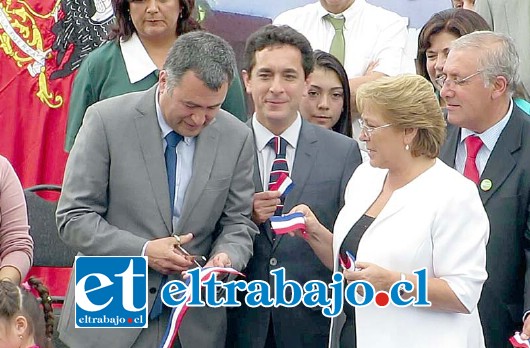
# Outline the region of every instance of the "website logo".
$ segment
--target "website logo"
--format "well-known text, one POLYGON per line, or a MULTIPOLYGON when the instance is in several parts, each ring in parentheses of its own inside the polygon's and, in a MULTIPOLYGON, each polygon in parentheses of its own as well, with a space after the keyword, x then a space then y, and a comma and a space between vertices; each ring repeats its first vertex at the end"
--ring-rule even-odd
POLYGON ((147 309, 147 257, 108 257, 78 256, 75 260, 75 328, 146 328, 148 316, 147 309))

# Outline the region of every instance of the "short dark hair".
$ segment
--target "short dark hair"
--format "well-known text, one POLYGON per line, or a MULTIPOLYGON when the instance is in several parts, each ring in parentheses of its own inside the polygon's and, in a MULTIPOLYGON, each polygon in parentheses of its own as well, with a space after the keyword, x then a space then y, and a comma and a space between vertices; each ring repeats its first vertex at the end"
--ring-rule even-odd
MULTIPOLYGON (((115 16, 114 24, 110 27, 111 31, 108 37, 109 40, 114 40, 119 41, 121 38, 124 42, 128 40, 136 30, 130 16, 129 8, 131 0, 112 0, 112 4, 115 16)), ((193 17, 193 13, 195 6, 195 0, 179 0, 181 11, 176 30, 176 34, 179 35, 189 32, 202 29, 200 24, 193 17)))
POLYGON ((196 31, 182 35, 178 38, 171 48, 163 67, 168 76, 167 89, 171 90, 179 83, 186 72, 193 71, 198 78, 205 83, 207 87, 213 90, 218 90, 225 82, 230 84, 234 77, 237 71, 235 54, 229 43, 220 37, 204 31, 196 31))
POLYGON ((313 70, 314 64, 313 51, 309 42, 302 34, 287 25, 278 26, 272 25, 267 25, 259 29, 255 32, 247 39, 244 56, 244 69, 250 74, 255 64, 255 53, 269 47, 288 45, 295 47, 300 51, 302 58, 302 64, 305 77, 307 77, 313 70))
POLYGON ((443 32, 447 32, 453 34, 458 38, 475 31, 487 31, 491 30, 487 22, 478 14, 473 11, 465 9, 456 8, 454 9, 449 9, 433 14, 422 28, 418 37, 417 66, 418 74, 430 80, 426 67, 426 52, 431 46, 431 39, 433 35, 443 32))
POLYGON ((341 83, 343 90, 343 107, 338 121, 332 128, 334 131, 345 135, 352 138, 352 132, 351 105, 350 101, 351 95, 348 76, 343 66, 337 58, 331 54, 320 50, 314 50, 315 68, 321 68, 335 72, 341 83))

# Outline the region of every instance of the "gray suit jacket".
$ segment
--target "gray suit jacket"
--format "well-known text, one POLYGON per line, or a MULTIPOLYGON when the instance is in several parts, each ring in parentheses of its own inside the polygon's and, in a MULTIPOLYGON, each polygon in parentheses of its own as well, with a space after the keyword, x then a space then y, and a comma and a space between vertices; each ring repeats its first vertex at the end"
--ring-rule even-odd
MULTIPOLYGON (((211 256, 219 252, 227 252, 235 269, 243 270, 252 254, 252 244, 257 228, 250 218, 254 185, 252 181, 254 150, 252 133, 244 123, 222 110, 217 115, 215 121, 205 128, 197 138, 193 164, 193 174, 186 193, 182 214, 177 226, 172 226, 162 138, 155 111, 155 99, 156 85, 147 91, 128 94, 99 102, 88 109, 83 126, 68 159, 62 193, 57 210, 57 223, 60 236, 65 242, 85 255, 141 255, 142 248, 147 241, 176 234, 193 233, 195 238, 185 247, 190 253, 211 256)), ((62 340, 74 347, 131 347, 142 329, 115 329, 111 330, 85 329, 74 329, 74 284, 71 280, 59 327, 62 340)), ((185 318, 178 334, 183 347, 216 347, 225 340, 226 314, 224 309, 191 308, 185 318), (214 311, 208 314, 208 320, 204 320, 205 311, 214 311)), ((148 303, 150 311, 161 279, 161 274, 149 268, 148 283, 148 303)), ((153 347, 158 347, 158 343, 153 341, 153 347)))
MULTIPOLYGON (((293 167, 290 171, 295 187, 286 197, 283 211, 287 214, 295 205, 304 204, 309 206, 323 225, 331 231, 336 218, 344 203, 344 190, 354 170, 362 162, 357 142, 352 139, 303 120, 296 151, 293 167)), ((322 315, 319 308, 308 308, 301 305, 294 308, 250 308, 243 305, 240 309, 230 310, 229 317, 229 335, 228 346, 245 347, 263 347, 267 336, 269 321, 272 315, 276 344, 280 347, 326 347, 328 340, 330 320, 322 315)), ((273 238, 274 234, 268 221, 259 226, 260 232, 254 243, 254 255, 245 272, 247 281, 258 280, 266 281, 272 284, 272 278, 269 271, 285 266, 287 279, 294 280, 302 284, 310 280, 319 280, 329 283, 331 279, 331 271, 324 266, 305 240, 284 235, 273 238)), ((254 181, 257 193, 263 191, 257 158, 255 162, 254 181)))
MULTIPOLYGON (((491 189, 484 190, 479 186, 479 193, 490 222, 490 236, 487 248, 486 269, 489 277, 485 282, 478 306, 484 333, 486 347, 491 348, 512 347, 508 340, 513 335, 515 330, 521 331, 523 312, 530 310, 530 135, 530 118, 514 104, 512 115, 498 139, 479 180, 489 179, 492 183, 491 189)), ((442 147, 440 158, 449 166, 454 167, 457 145, 460 138, 460 128, 449 125, 446 143, 442 147)))
POLYGON ((526 0, 476 0, 475 11, 481 15, 495 32, 500 32, 509 35, 514 39, 517 50, 521 59, 520 72, 521 76, 521 80, 527 91, 530 91, 530 20, 530 1, 526 0))

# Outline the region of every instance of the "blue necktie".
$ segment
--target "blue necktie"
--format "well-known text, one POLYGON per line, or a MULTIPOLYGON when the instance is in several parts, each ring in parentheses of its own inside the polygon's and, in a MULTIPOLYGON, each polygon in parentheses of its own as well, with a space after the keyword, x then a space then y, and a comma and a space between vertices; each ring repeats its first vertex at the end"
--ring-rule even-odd
MULTIPOLYGON (((289 175, 288 164, 287 165, 286 155, 287 141, 283 138, 279 136, 275 136, 266 144, 271 147, 272 147, 276 155, 274 160, 272 166, 269 179, 269 190, 271 189, 271 185, 275 183, 279 178, 282 173, 289 175)), ((283 204, 286 196, 280 196, 281 204, 277 206, 274 216, 278 216, 282 214, 283 204)))
MULTIPOLYGON (((178 144, 183 138, 182 136, 173 131, 169 132, 165 138, 167 146, 166 147, 164 157, 165 155, 166 168, 167 172, 170 201, 170 206, 171 218, 174 214, 175 187, 176 185, 176 173, 177 157, 176 148, 178 144)), ((163 303, 161 299, 161 290, 167 281, 167 275, 163 275, 157 296, 155 300, 149 317, 153 320, 157 318, 162 313, 163 303)))

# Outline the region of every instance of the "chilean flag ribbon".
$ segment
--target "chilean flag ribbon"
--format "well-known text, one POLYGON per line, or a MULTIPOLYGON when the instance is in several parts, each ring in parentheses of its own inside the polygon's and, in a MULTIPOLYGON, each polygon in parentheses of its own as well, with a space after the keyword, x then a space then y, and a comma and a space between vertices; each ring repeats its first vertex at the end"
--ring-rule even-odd
MULTIPOLYGON (((187 299, 172 309, 169 320, 169 324, 159 347, 162 348, 168 348, 173 347, 174 342, 178 334, 178 331, 185 314, 189 308, 187 305, 191 298, 192 292, 192 287, 189 286, 190 280, 189 278, 185 281, 188 286, 183 296, 187 299)), ((205 282, 211 277, 213 273, 223 273, 239 275, 244 275, 232 268, 226 267, 208 267, 200 269, 200 277, 201 283, 205 282)))
POLYGON ((281 195, 286 195, 294 188, 294 184, 292 180, 287 174, 283 173, 282 172, 276 182, 269 185, 269 190, 272 191, 280 191, 281 195))
POLYGON ((342 267, 346 270, 351 270, 351 271, 355 270, 355 257, 348 251, 344 252, 346 253, 341 253, 339 257, 339 260, 342 267))
POLYGON ((307 238, 305 220, 304 213, 300 212, 293 213, 281 216, 274 216, 270 217, 271 227, 277 235, 286 234, 297 230, 301 230, 303 238, 307 238))
POLYGON ((513 347, 518 348, 520 347, 525 348, 530 348, 530 340, 525 340, 520 337, 520 333, 518 332, 516 332, 514 336, 509 339, 509 340, 513 347))

